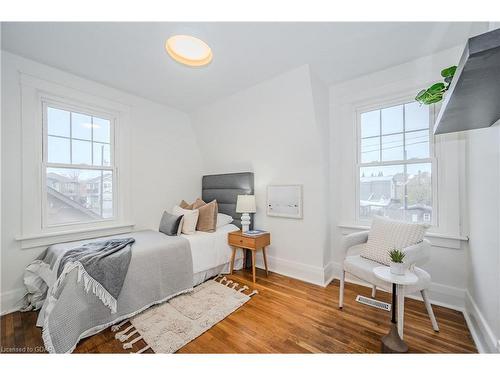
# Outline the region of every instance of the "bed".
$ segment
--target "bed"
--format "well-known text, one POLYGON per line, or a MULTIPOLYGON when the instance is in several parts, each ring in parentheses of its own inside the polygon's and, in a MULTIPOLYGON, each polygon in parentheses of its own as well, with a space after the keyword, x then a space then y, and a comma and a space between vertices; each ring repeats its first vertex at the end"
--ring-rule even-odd
MULTIPOLYGON (((241 225, 240 214, 236 213, 237 195, 254 194, 254 174, 250 172, 236 173, 208 175, 203 176, 202 181, 202 200, 206 202, 217 200, 218 206, 218 212, 231 216, 234 219, 232 223, 217 229, 216 233, 197 232, 193 235, 181 235, 189 240, 193 259, 193 281, 195 286, 208 279, 221 273, 229 273, 231 249, 227 242, 227 233, 240 229, 241 225)), ((239 271, 243 266, 243 257, 242 252, 237 252, 234 269, 239 271)))
MULTIPOLYGON (((33 291, 34 285, 50 287, 39 313, 37 325, 43 327, 42 335, 46 349, 50 352, 61 353, 71 352, 82 338, 90 336, 118 322, 135 315, 155 304, 161 303, 177 295, 190 291, 193 287, 218 274, 228 272, 231 250, 227 242, 227 233, 239 229, 240 223, 235 211, 237 194, 253 194, 253 173, 232 174, 204 176, 202 180, 202 199, 206 202, 217 199, 220 212, 234 217, 233 223, 220 227, 213 233, 199 232, 195 234, 170 237, 156 231, 147 230, 106 237, 111 238, 133 237, 137 241, 133 244, 131 261, 117 303, 116 311, 112 311, 100 301, 96 294, 86 291, 79 284, 81 275, 77 272, 69 272, 62 283, 58 283, 61 279, 54 276, 58 261, 54 259, 52 266, 45 260, 38 259, 30 265, 31 284, 27 287, 33 291)), ((52 245, 53 258, 61 259, 57 255, 90 240, 52 245)), ((242 268, 242 254, 235 259, 235 269, 242 268)))
MULTIPOLYGON (((202 198, 206 203, 216 199, 218 204, 218 212, 231 216, 233 219, 232 225, 234 230, 241 229, 241 215, 236 212, 237 195, 254 195, 254 174, 250 172, 235 173, 208 175, 203 176, 202 181, 202 198)), ((231 248, 227 244, 227 232, 232 231, 227 228, 219 232, 224 233, 220 238, 216 235, 219 245, 217 254, 213 253, 220 263, 218 266, 201 272, 205 272, 204 279, 194 274, 198 278, 196 284, 200 283, 207 279, 220 273, 229 273, 229 265, 231 248), (226 249, 220 253, 223 247, 226 249), (223 259, 226 262, 222 263, 223 259)), ((237 252, 234 269, 238 270, 242 268, 243 257, 242 252, 237 252)), ((196 233, 201 237, 205 236, 205 233, 196 233)), ((250 214, 252 219, 250 223, 253 223, 253 214, 250 214)), ((195 263, 192 268, 196 269, 195 263)), ((196 259, 192 262, 196 263, 196 259)))
MULTIPOLYGON (((231 248, 227 243, 227 233, 238 230, 238 227, 233 224, 229 224, 217 229, 215 233, 198 232, 192 235, 181 235, 189 241, 191 250, 193 266, 193 286, 198 285, 210 278, 222 273, 229 273, 231 248)), ((240 251, 240 255, 235 258, 235 269, 242 269, 243 256, 240 251)))

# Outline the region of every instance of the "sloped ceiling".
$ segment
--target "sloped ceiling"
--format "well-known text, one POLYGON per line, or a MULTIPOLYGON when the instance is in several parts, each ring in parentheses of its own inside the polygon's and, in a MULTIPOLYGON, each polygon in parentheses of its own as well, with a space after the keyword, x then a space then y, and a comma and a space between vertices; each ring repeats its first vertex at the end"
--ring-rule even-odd
POLYGON ((326 84, 336 83, 379 70, 464 43, 468 37, 486 30, 487 23, 55 23, 2 23, 2 48, 6 50, 89 79, 189 112, 195 109, 304 64, 309 64, 316 75, 326 84), (169 36, 181 33, 191 34, 203 38, 212 48, 215 57, 209 66, 201 68, 189 68, 172 61, 164 50, 164 43, 169 36))

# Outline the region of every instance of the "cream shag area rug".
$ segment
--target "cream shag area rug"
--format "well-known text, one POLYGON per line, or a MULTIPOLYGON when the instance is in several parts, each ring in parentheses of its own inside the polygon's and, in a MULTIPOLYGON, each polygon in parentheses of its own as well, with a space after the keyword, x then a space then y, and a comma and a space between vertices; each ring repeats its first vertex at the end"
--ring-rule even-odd
MULTIPOLYGON (((258 291, 254 290, 251 294, 246 294, 247 286, 240 287, 238 284, 219 276, 213 280, 209 280, 196 287, 190 292, 177 296, 162 304, 152 307, 129 320, 132 325, 118 333, 114 336, 123 343, 124 349, 130 349, 135 342, 143 339, 147 345, 136 353, 141 353, 151 348, 156 353, 173 353, 197 337, 222 320, 248 301, 258 291)), ((112 331, 118 331, 128 320, 112 327, 112 331)))

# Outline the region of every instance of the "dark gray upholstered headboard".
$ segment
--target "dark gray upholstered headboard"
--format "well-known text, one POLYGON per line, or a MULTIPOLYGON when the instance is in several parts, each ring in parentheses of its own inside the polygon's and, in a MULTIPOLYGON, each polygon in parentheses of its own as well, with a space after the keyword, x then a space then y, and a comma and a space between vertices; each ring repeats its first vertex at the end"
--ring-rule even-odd
POLYGON ((232 223, 241 228, 241 214, 236 213, 236 204, 238 195, 250 194, 250 195, 254 194, 254 174, 250 172, 246 172, 242 173, 236 173, 212 175, 203 176, 202 183, 202 198, 205 202, 209 202, 215 199, 217 200, 219 212, 232 216, 234 220, 232 223))

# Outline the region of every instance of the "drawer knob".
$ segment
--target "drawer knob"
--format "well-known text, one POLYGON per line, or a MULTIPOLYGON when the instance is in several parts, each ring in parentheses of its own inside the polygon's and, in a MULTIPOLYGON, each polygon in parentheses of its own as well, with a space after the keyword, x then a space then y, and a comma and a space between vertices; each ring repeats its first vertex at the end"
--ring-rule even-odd
POLYGON ((243 241, 244 240, 240 239, 240 243, 243 243, 243 241))

